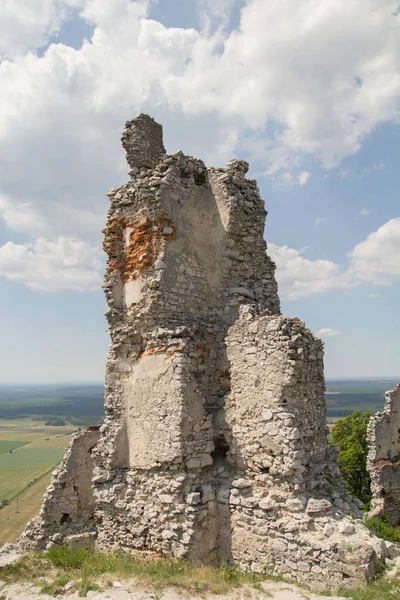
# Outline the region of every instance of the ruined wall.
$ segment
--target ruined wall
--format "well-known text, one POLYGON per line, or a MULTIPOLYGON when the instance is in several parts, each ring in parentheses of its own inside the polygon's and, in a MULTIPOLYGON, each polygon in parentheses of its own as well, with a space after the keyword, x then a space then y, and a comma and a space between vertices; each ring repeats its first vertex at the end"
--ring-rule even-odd
POLYGON ((241 308, 238 320, 229 331, 227 341, 231 378, 231 391, 227 397, 225 416, 230 435, 227 457, 233 479, 227 479, 228 522, 231 530, 230 549, 233 560, 247 570, 263 572, 266 565, 274 565, 275 571, 317 588, 345 586, 363 578, 365 573, 361 566, 372 573, 377 565, 376 556, 384 556, 384 549, 380 541, 374 539, 362 524, 360 511, 344 488, 338 470, 336 448, 327 444, 327 434, 322 342, 311 333, 300 320, 286 317, 257 315, 249 305, 241 308))
POLYGON ((202 161, 182 154, 165 155, 160 126, 145 114, 127 123, 123 138, 132 177, 128 183, 109 192, 110 207, 103 243, 109 261, 104 282, 111 345, 107 361, 105 397, 106 418, 92 453, 95 512, 96 544, 99 549, 123 548, 188 558, 198 562, 217 563, 222 557, 246 570, 289 575, 316 588, 354 584, 373 574, 385 552, 385 543, 372 537, 360 521, 361 512, 346 491, 339 476, 335 447, 327 445, 322 344, 299 320, 281 316, 273 263, 268 256, 264 234, 266 212, 255 181, 246 177, 248 163, 233 159, 222 169, 207 169, 202 161))
POLYGON ((368 439, 369 451, 367 465, 371 478, 371 487, 372 495, 370 516, 386 516, 390 525, 400 525, 400 383, 392 390, 387 392, 384 410, 371 417, 368 428, 368 439))
POLYGON ((78 540, 81 545, 94 543, 95 533, 93 514, 95 507, 92 485, 93 463, 91 453, 100 436, 98 427, 93 426, 73 436, 62 463, 53 473, 51 484, 46 491, 43 504, 38 516, 29 523, 20 540, 22 546, 47 548, 57 543, 68 541, 72 544, 78 540))

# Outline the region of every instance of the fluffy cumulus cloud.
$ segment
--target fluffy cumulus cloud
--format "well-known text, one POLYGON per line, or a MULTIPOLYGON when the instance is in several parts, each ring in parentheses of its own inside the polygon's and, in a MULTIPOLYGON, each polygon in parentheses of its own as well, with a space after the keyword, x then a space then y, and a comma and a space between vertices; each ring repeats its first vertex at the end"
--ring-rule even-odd
POLYGON ((268 245, 269 253, 277 266, 276 275, 279 286, 279 292, 282 299, 287 300, 293 300, 317 293, 326 292, 336 288, 342 288, 347 286, 340 269, 339 265, 331 261, 325 260, 311 260, 302 256, 302 250, 297 250, 284 246, 279 246, 271 243, 268 245))
POLYGON ((40 47, 52 35, 58 31, 62 22, 72 16, 76 10, 80 8, 82 4, 81 0, 0 0, 0 58, 6 57, 11 58, 23 53, 30 49, 40 47))
POLYGON ((371 233, 364 241, 356 245, 349 256, 350 265, 348 274, 357 280, 370 283, 377 285, 390 285, 392 282, 400 280, 400 217, 389 221, 382 226, 376 231, 371 233))
POLYGON ((316 335, 322 338, 330 337, 334 337, 338 336, 342 334, 342 332, 335 330, 331 328, 322 328, 316 332, 316 335))
MULTIPOLYGON (((362 140, 377 124, 397 119, 400 93, 400 35, 394 0, 348 0, 345 5, 331 0, 242 1, 196 2, 199 8, 214 5, 214 26, 201 29, 168 28, 147 16, 150 2, 122 0, 0 0, 2 16, 0 79, 0 213, 10 229, 26 236, 27 244, 4 245, 1 251, 21 257, 25 253, 40 266, 39 239, 63 239, 90 246, 99 244, 99 234, 107 208, 104 191, 124 180, 125 163, 118 139, 125 119, 145 110, 165 124, 166 143, 171 152, 178 148, 203 157, 210 163, 222 164, 240 149, 264 172, 297 185, 306 185, 310 174, 302 168, 302 159, 311 154, 329 168, 359 148, 362 140), (45 52, 37 53, 66 20, 76 15, 94 27, 93 37, 77 50, 62 44, 51 43, 45 52), (232 31, 226 25, 231 9, 242 6, 239 26, 232 31)), ((297 250, 283 248, 275 253, 282 266, 281 286, 288 289, 287 263, 294 267, 297 293, 305 295, 311 271, 318 272, 313 289, 325 291, 328 279, 339 285, 338 266, 328 261, 307 261, 297 250)), ((33 285, 32 276, 19 270, 16 279, 33 285)), ((351 259, 357 269, 366 247, 351 259)), ((88 288, 94 283, 88 274, 88 288)))
MULTIPOLYGON (((342 266, 329 260, 309 260, 302 255, 304 251, 269 243, 269 253, 276 264, 276 274, 282 299, 291 300, 337 289, 347 289, 366 284, 371 284, 375 286, 390 285, 400 280, 400 217, 389 221, 373 232, 363 241, 357 244, 349 254, 347 264, 342 266)), ((378 297, 373 292, 369 297, 378 297)))
POLYGON ((30 288, 35 290, 58 291, 67 289, 80 291, 87 290, 97 290, 101 282, 100 272, 103 266, 103 262, 99 250, 83 242, 61 237, 53 240, 38 237, 33 244, 17 244, 9 242, 0 247, 0 274, 11 281, 22 282, 30 288))

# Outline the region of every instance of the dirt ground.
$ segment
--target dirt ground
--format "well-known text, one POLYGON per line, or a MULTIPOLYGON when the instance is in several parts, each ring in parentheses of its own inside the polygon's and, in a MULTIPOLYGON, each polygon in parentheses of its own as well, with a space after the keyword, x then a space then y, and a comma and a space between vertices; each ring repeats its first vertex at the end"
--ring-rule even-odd
MULTIPOLYGON (((246 586, 227 595, 215 596, 210 596, 208 600, 346 600, 336 596, 323 596, 302 590, 294 585, 285 583, 265 582, 259 591, 246 586)), ((179 593, 173 590, 167 590, 159 594, 146 591, 133 580, 121 582, 114 582, 114 586, 106 591, 99 592, 90 590, 87 595, 88 600, 205 600, 205 597, 179 593)), ((39 594, 39 588, 30 584, 22 584, 5 585, 0 582, 0 600, 53 600, 53 596, 39 594)), ((70 593, 68 589, 56 597, 71 600, 78 600, 79 596, 77 592, 70 593)))

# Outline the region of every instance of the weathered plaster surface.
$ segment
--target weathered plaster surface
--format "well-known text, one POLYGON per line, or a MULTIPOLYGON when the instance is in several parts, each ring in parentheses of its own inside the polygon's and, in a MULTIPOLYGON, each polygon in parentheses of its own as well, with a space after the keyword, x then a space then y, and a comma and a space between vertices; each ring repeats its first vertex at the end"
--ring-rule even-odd
POLYGON ((371 417, 368 429, 368 437, 369 451, 367 467, 371 477, 371 484, 372 496, 370 516, 386 516, 390 525, 400 525, 400 383, 392 390, 387 392, 384 410, 371 417))
MULTIPOLYGON (((161 127, 145 114, 127 123, 123 138, 132 177, 128 183, 108 193, 111 202, 103 245, 109 257, 104 284, 111 345, 107 362, 105 398, 106 419, 100 430, 101 436, 92 453, 97 548, 106 549, 122 547, 134 551, 146 551, 216 563, 224 555, 228 561, 254 572, 271 571, 295 578, 316 588, 354 584, 373 574, 385 554, 385 543, 371 536, 360 520, 361 513, 340 480, 335 447, 327 445, 322 344, 299 320, 281 316, 274 265, 268 255, 264 235, 266 211, 255 180, 247 178, 248 163, 233 159, 222 169, 207 169, 202 161, 182 154, 165 155, 161 127)), ((53 541, 42 524, 40 545, 53 541)), ((34 545, 37 541, 28 527, 27 533, 34 545)))

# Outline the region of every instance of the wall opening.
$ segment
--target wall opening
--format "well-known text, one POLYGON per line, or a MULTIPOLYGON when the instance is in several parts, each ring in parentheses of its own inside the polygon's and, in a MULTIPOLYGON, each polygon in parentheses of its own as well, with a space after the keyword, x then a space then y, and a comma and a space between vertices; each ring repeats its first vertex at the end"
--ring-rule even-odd
POLYGON ((229 445, 226 440, 223 436, 219 436, 214 439, 214 443, 215 449, 210 453, 213 460, 214 465, 226 462, 227 458, 227 454, 229 450, 229 445))

